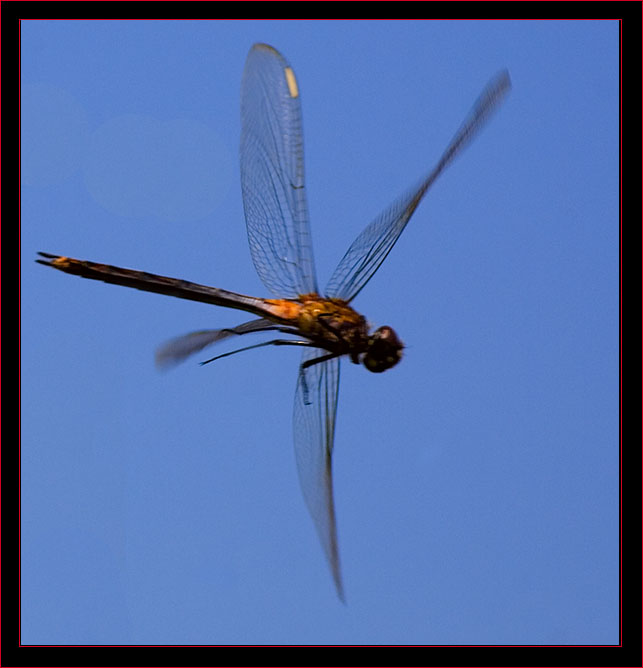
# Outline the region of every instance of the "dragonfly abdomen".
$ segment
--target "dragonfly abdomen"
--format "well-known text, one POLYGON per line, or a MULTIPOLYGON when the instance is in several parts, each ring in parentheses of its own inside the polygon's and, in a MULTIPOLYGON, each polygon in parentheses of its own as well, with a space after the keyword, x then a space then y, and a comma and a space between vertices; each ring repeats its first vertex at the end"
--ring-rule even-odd
POLYGON ((183 280, 150 273, 40 252, 39 255, 48 259, 36 261, 64 272, 86 278, 171 296, 246 311, 264 317, 270 317, 271 313, 266 307, 265 300, 183 280))

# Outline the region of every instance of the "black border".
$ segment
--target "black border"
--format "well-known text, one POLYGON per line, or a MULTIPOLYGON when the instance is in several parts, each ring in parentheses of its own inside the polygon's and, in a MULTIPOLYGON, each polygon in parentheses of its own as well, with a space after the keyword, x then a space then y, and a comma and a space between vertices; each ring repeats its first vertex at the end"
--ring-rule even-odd
MULTIPOLYGON (((333 18, 370 13, 369 18, 529 19, 621 20, 621 88, 622 128, 636 128, 634 122, 627 123, 635 114, 639 128, 641 121, 641 2, 303 2, 5 2, 1 2, 2 34, 2 85, 4 118, 2 152, 4 167, 2 184, 4 223, 3 230, 4 267, 13 272, 12 281, 4 280, 5 323, 15 322, 13 256, 19 246, 19 226, 14 223, 13 205, 19 200, 18 162, 19 28, 20 19, 205 19, 266 18, 333 18)), ((409 656, 403 647, 375 647, 376 657, 364 646, 354 660, 345 652, 339 661, 327 656, 305 660, 306 654, 285 658, 268 652, 262 647, 248 647, 258 652, 232 658, 230 653, 221 654, 204 647, 162 647, 162 658, 151 648, 132 653, 130 645, 122 647, 128 654, 118 653, 118 647, 90 646, 19 646, 18 630, 19 590, 18 567, 18 482, 19 450, 9 426, 2 455, 2 529, 3 533, 2 570, 2 629, 0 666, 27 666, 224 665, 273 665, 297 663, 304 665, 409 665, 632 666, 641 666, 641 623, 638 614, 622 616, 622 646, 493 646, 433 647, 409 656)), ((621 589, 621 610, 641 609, 641 588, 637 577, 631 582, 633 571, 641 573, 640 499, 634 504, 628 504, 627 520, 635 539, 628 532, 627 550, 620 551, 629 565, 627 590, 621 589), (625 598, 633 598, 632 606, 622 605, 625 598)), ((640 142, 637 138, 622 145, 622 165, 641 165, 640 142), (636 152, 638 160, 628 158, 629 152, 636 152)), ((640 439, 635 446, 630 444, 625 462, 628 472, 636 471, 640 482, 640 439)), ((635 168, 636 184, 629 189, 631 169, 621 181, 623 192, 640 192, 640 174, 635 168)), ((6 363, 3 378, 13 378, 12 365, 6 363)), ((637 206, 633 216, 640 231, 641 211, 637 206)), ((2 339, 13 343, 8 334, 2 339)))

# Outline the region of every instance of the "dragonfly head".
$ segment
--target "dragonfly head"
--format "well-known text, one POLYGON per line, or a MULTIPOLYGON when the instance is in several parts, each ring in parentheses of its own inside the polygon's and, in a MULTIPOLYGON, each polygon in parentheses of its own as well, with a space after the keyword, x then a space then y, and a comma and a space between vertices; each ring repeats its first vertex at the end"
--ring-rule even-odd
POLYGON ((403 345, 392 328, 387 326, 379 327, 369 338, 367 349, 362 360, 363 364, 369 371, 379 373, 391 368, 399 362, 402 356, 403 345))

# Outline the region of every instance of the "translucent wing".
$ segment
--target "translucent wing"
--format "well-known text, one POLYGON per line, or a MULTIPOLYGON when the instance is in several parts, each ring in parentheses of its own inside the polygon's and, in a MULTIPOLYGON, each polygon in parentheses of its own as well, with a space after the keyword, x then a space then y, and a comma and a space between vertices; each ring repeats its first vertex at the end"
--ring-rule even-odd
MULTIPOLYGON (((331 569, 338 595, 343 602, 344 598, 339 559, 332 479, 332 456, 339 382, 339 359, 335 358, 309 367, 301 372, 297 384, 294 411, 294 437, 296 462, 303 495, 316 528, 331 569)), ((302 362, 323 356, 327 352, 317 349, 305 350, 302 362)))
POLYGON ((441 173, 470 142, 497 108, 511 87, 508 71, 502 71, 488 83, 467 117, 432 171, 418 184, 370 223, 352 244, 332 275, 326 290, 326 295, 351 301, 369 281, 393 247, 413 213, 428 190, 441 173))
POLYGON ((264 44, 255 44, 248 55, 243 76, 241 95, 241 180, 243 201, 250 249, 255 268, 266 287, 279 297, 294 298, 300 294, 318 292, 316 283, 305 190, 302 125, 299 91, 293 70, 283 56, 273 48, 264 44))

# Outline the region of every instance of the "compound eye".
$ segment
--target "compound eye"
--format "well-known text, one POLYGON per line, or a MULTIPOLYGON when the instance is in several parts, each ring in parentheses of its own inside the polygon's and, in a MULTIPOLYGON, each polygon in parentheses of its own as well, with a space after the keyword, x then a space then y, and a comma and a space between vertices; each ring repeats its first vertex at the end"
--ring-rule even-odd
POLYGON ((363 364, 369 371, 377 373, 382 372, 394 366, 401 360, 403 345, 392 328, 385 326, 376 330, 370 337, 367 350, 363 358, 363 364))

